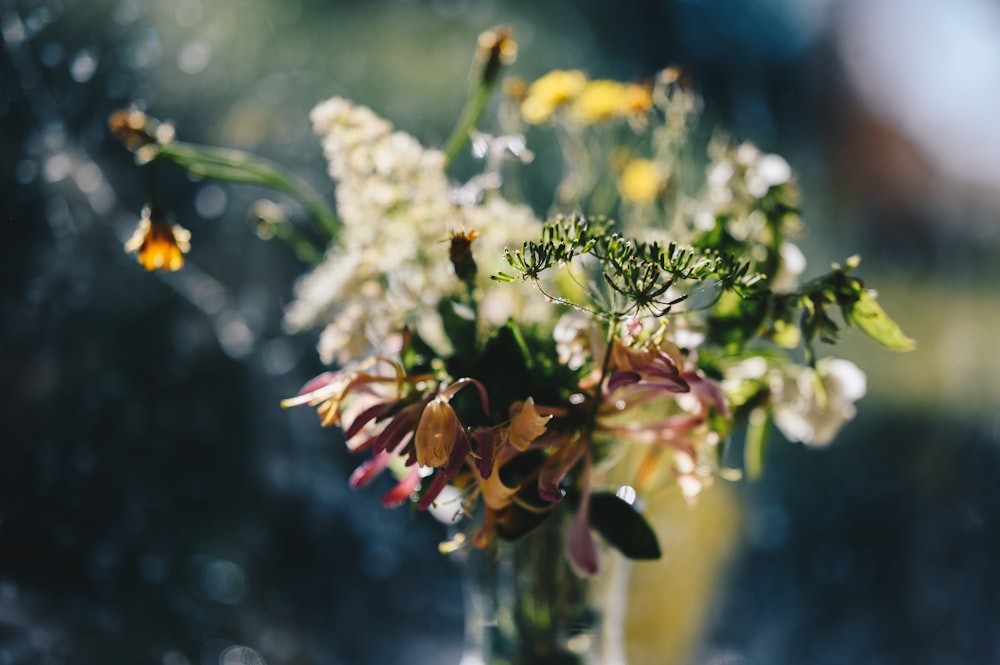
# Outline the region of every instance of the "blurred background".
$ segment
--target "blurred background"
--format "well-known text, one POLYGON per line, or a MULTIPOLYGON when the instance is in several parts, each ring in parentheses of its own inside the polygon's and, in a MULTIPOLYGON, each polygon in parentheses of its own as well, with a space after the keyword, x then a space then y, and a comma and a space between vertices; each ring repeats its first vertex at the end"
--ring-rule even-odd
POLYGON ((176 123, 181 139, 253 150, 286 165, 327 195, 333 191, 306 116, 314 103, 338 93, 368 105, 429 145, 440 145, 464 102, 476 35, 497 23, 514 27, 521 50, 511 72, 529 80, 553 68, 583 68, 594 78, 641 79, 672 63, 689 71, 706 100, 706 121, 787 157, 802 184, 811 275, 856 252, 864 258, 859 274, 880 288, 881 302, 920 346, 914 354, 890 354, 854 333, 836 350, 868 371, 869 393, 835 445, 818 451, 774 440, 763 481, 715 490, 702 514, 661 505, 656 521, 668 553, 663 563, 636 566, 635 663, 762 664, 988 663, 1000 661, 1000 354, 994 341, 1000 322, 1000 6, 991 0, 709 0, 639 1, 419 0, 348 2, 325 0, 0 0, 0 225, 0 386, 0 665, 142 663, 162 665, 458 663, 462 648, 462 596, 456 564, 436 552, 444 528, 427 518, 378 506, 381 487, 353 494, 345 483, 355 463, 310 411, 281 412, 277 403, 321 370, 311 335, 289 337, 279 324, 301 264, 281 246, 258 240, 247 223, 247 207, 264 192, 193 181, 164 168, 166 201, 195 238, 187 267, 177 275, 148 275, 121 249, 146 201, 145 175, 105 129, 109 112, 133 103, 176 123), (697 578, 694 592, 671 585, 697 578))

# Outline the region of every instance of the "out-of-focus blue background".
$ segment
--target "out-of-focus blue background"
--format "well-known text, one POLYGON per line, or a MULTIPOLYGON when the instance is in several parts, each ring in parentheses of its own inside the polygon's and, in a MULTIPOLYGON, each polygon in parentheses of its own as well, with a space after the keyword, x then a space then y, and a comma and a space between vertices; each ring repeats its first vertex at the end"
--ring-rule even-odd
MULTIPOLYGON (((301 265, 279 246, 256 239, 245 220, 248 204, 264 192, 190 181, 168 168, 168 202, 195 237, 188 268, 172 276, 147 275, 120 249, 146 199, 144 175, 105 130, 109 112, 134 102, 177 124, 182 139, 251 149, 287 165, 328 195, 333 190, 305 117, 316 102, 338 93, 366 104, 432 146, 443 141, 464 99, 475 36, 496 23, 514 26, 521 50, 512 72, 529 80, 552 68, 584 68, 594 77, 640 79, 671 63, 687 69, 706 98, 707 119, 788 158, 803 184, 811 275, 857 251, 864 256, 860 274, 879 287, 883 304, 919 342, 918 352, 896 356, 852 334, 837 351, 869 370, 869 395, 834 447, 815 451, 775 440, 763 481, 734 489, 741 508, 731 556, 688 661, 710 665, 806 663, 984 663, 1000 661, 1000 421, 998 256, 1000 247, 1000 7, 990 0, 698 0, 610 2, 226 0, 3 0, 0 4, 0 221, 4 233, 0 248, 0 665, 130 663, 225 665, 258 655, 273 664, 457 663, 461 653, 461 593, 454 563, 436 553, 443 528, 426 518, 378 507, 379 489, 351 494, 345 484, 353 465, 334 433, 318 429, 312 412, 281 412, 276 404, 320 370, 312 336, 283 335, 279 319, 301 265)), ((531 176, 543 192, 553 176, 540 170, 531 176)))

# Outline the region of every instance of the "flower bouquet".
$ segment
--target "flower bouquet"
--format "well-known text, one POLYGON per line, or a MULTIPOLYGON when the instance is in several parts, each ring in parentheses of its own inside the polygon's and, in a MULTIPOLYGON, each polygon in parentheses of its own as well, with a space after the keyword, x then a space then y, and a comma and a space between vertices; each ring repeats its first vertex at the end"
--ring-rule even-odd
MULTIPOLYGON (((173 162, 198 177, 267 186, 301 201, 327 239, 317 248, 278 204, 264 200, 253 207, 260 232, 287 242, 311 267, 299 281, 284 321, 289 332, 320 328, 319 355, 332 366, 282 405, 315 407, 322 425, 337 427, 360 462, 349 483, 360 489, 388 470, 396 480, 381 500, 386 507, 411 504, 454 526, 442 550, 487 552, 494 582, 503 574, 500 543, 519 542, 519 561, 531 562, 535 574, 512 573, 520 586, 496 607, 498 623, 514 625, 513 636, 491 638, 512 662, 578 662, 572 638, 588 632, 586 600, 578 581, 602 571, 602 549, 636 560, 660 557, 657 537, 642 514, 642 496, 671 485, 691 502, 718 478, 759 477, 770 424, 791 440, 819 446, 831 441, 865 391, 865 376, 851 361, 818 356, 816 342, 833 342, 843 326, 853 326, 893 350, 913 348, 855 272, 860 261, 853 257, 804 282, 805 258, 793 241, 802 231, 793 172, 784 158, 714 133, 705 159, 694 155, 700 100, 680 72, 669 68, 643 83, 593 79, 581 71, 554 71, 530 83, 508 78, 490 134, 481 127, 488 100, 517 49, 509 30, 500 28, 480 36, 473 92, 453 134, 441 150, 426 147, 366 107, 339 97, 319 103, 310 115, 336 186, 335 212, 310 188, 272 163, 246 153, 178 142, 171 127, 133 109, 114 114, 110 126, 142 163, 173 162), (519 173, 530 173, 536 143, 557 146, 564 166, 547 221, 516 197, 519 173), (468 145, 481 168, 459 181, 452 173, 455 159, 468 145), (743 468, 732 467, 730 448, 741 443, 743 468)), ((129 246, 146 268, 180 269, 190 239, 153 197, 129 246)))

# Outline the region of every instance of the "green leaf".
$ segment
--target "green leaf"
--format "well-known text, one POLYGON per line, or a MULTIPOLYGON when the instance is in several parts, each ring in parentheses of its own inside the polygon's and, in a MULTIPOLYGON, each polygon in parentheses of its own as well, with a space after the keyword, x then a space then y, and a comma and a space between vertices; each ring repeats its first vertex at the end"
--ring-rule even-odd
POLYGON ((630 504, 611 493, 603 492, 595 492, 590 497, 589 523, 609 544, 615 547, 625 556, 632 559, 647 560, 660 558, 661 552, 655 533, 643 516, 630 504))
POLYGON ((446 334, 451 342, 456 354, 465 357, 471 357, 476 353, 477 327, 475 313, 472 309, 448 299, 442 299, 437 308, 446 334))
POLYGON ((876 301, 872 291, 861 290, 858 295, 858 299, 852 304, 842 306, 845 318, 875 341, 890 349, 900 351, 910 351, 916 347, 916 342, 905 335, 899 326, 888 315, 876 301))

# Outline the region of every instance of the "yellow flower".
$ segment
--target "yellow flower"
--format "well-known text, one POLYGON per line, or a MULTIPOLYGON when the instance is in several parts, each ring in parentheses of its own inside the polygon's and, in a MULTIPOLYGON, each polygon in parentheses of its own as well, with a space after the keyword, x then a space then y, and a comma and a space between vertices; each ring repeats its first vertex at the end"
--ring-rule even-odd
POLYGON ((588 82, 575 101, 573 108, 576 115, 585 123, 595 123, 609 120, 620 114, 624 108, 627 88, 623 83, 611 80, 597 80, 588 82))
POLYGON ((652 91, 649 85, 640 83, 628 84, 623 94, 621 109, 626 115, 641 115, 647 113, 652 109, 653 105, 652 91))
POLYGON ((427 404, 420 419, 415 435, 415 444, 417 461, 419 465, 430 467, 443 467, 448 462, 457 437, 460 425, 456 413, 445 397, 439 396, 427 404))
POLYGON ((586 85, 586 76, 581 70, 554 70, 536 80, 529 86, 526 97, 521 106, 521 113, 524 120, 530 124, 539 124, 548 120, 557 109, 576 98, 582 91, 586 85))
POLYGON ((179 225, 171 223, 159 212, 147 206, 143 211, 141 220, 131 238, 126 242, 124 247, 127 252, 137 252, 137 258, 147 271, 159 269, 170 271, 177 271, 184 265, 184 254, 190 250, 190 232, 179 225))
POLYGON ((663 180, 662 174, 657 166, 653 161, 646 159, 633 159, 626 164, 619 181, 619 190, 622 197, 625 201, 635 203, 647 203, 653 201, 659 193, 663 180))

